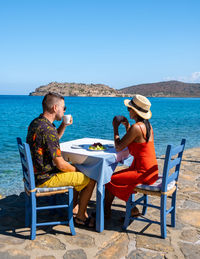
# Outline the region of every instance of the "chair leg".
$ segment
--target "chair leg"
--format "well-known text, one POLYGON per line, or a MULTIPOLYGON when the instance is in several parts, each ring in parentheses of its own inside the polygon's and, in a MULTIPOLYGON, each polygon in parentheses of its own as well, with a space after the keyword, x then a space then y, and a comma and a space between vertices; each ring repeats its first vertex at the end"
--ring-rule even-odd
POLYGON ((32 214, 31 221, 31 240, 34 240, 36 236, 36 217, 37 219, 36 210, 36 198, 32 192, 31 194, 31 216, 32 214))
POLYGON ((161 195, 161 207, 160 214, 161 232, 161 236, 162 238, 166 238, 167 233, 166 228, 166 210, 167 196, 165 195, 161 195))
POLYGON ((145 215, 147 210, 147 208, 146 204, 148 204, 148 195, 144 194, 144 203, 142 211, 142 215, 145 215))
POLYGON ((126 230, 130 222, 131 214, 132 203, 134 200, 134 196, 136 195, 132 194, 129 196, 128 202, 127 200, 126 205, 126 213, 124 223, 122 227, 123 230, 126 230))
POLYGON ((69 225, 71 232, 72 235, 76 235, 75 229, 74 229, 73 214, 73 189, 69 188, 68 199, 68 205, 69 203, 68 210, 68 217, 69 225))
POLYGON ((30 225, 30 220, 31 216, 30 211, 30 198, 25 192, 25 227, 29 227, 30 225))
POLYGON ((173 210, 171 212, 171 226, 174 227, 175 227, 176 221, 176 191, 172 194, 172 198, 171 205, 173 208, 173 210))

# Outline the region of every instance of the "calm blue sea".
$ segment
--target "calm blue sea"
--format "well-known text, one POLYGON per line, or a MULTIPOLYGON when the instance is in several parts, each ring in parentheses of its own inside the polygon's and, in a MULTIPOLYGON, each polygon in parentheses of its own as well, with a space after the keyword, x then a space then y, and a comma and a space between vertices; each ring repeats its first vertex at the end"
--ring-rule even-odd
MULTIPOLYGON (((32 119, 39 115, 42 111, 41 104, 43 97, 19 96, 0 96, 0 140, 0 194, 7 195, 9 194, 20 193, 23 189, 21 166, 15 137, 19 136, 25 141, 28 126, 32 119)), ((157 156, 164 154, 167 144, 178 144, 183 137, 187 139, 186 149, 190 148, 200 146, 200 98, 149 98, 152 104, 152 117, 151 122, 154 128, 155 144, 157 156)), ((66 114, 73 114, 74 124, 66 129, 65 133, 61 140, 61 142, 84 137, 95 137, 109 139, 113 139, 112 124, 112 120, 115 115, 120 115, 129 116, 128 112, 123 103, 124 98, 72 97, 65 97, 67 109, 66 114)), ((120 134, 123 135, 125 131, 121 125, 120 134)), ((60 125, 59 122, 55 124, 60 125)))

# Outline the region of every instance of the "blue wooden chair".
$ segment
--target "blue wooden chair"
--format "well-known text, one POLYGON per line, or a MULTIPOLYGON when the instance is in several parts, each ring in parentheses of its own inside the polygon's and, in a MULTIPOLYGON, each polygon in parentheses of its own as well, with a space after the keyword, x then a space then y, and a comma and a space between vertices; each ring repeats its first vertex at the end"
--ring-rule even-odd
POLYGON ((158 180, 152 185, 139 185, 133 190, 144 195, 136 200, 135 199, 135 195, 131 194, 126 204, 126 214, 124 222, 123 229, 126 230, 131 220, 137 220, 150 223, 155 223, 161 225, 161 237, 165 239, 167 234, 166 229, 166 218, 167 214, 171 213, 171 226, 175 228, 176 203, 176 198, 177 186, 180 168, 181 162, 186 140, 182 138, 181 145, 174 147, 170 145, 167 146, 165 158, 163 171, 163 175, 158 177, 158 180), (160 221, 154 221, 142 216, 146 214, 147 207, 151 207, 160 210, 160 221), (141 217, 131 217, 131 209, 137 205, 142 205, 143 207, 141 217), (160 206, 158 206, 148 203, 148 195, 159 196, 160 198, 160 206), (171 198, 171 207, 167 209, 167 198, 171 198))
POLYGON ((18 147, 20 155, 22 167, 24 184, 25 194, 25 227, 31 226, 31 240, 34 240, 36 236, 36 227, 40 226, 44 226, 62 224, 69 224, 72 236, 76 234, 75 232, 73 220, 73 187, 69 186, 53 188, 37 188, 35 185, 35 179, 34 174, 31 154, 29 146, 27 143, 22 143, 21 138, 17 138, 18 147), (64 221, 51 221, 41 223, 37 222, 37 211, 56 209, 61 209, 66 207, 68 210, 68 220, 64 221), (66 193, 68 191, 68 204, 58 205, 52 205, 52 201, 57 199, 48 199, 50 202, 49 206, 37 206, 37 201, 39 197, 49 196, 66 193))

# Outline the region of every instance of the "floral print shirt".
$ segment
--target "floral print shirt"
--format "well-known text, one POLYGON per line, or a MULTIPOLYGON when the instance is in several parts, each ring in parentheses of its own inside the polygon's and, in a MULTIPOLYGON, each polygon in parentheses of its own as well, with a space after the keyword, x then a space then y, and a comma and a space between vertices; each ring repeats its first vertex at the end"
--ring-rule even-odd
POLYGON ((60 157, 61 153, 58 134, 54 124, 53 124, 41 114, 40 116, 32 121, 29 126, 28 131, 26 142, 30 145, 30 147, 32 158, 35 176, 36 186, 40 185, 49 179, 59 171, 53 163, 53 159, 56 157, 60 157))

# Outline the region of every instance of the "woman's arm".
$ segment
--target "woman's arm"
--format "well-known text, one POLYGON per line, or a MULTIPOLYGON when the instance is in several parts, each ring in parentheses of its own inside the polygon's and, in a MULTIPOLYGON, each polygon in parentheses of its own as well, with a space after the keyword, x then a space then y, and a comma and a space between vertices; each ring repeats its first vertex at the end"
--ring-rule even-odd
POLYGON ((128 146, 131 143, 139 136, 140 136, 140 131, 138 125, 135 125, 135 124, 131 126, 129 124, 129 128, 127 129, 127 133, 120 139, 119 135, 118 130, 119 125, 113 120, 114 136, 115 147, 117 152, 121 151, 122 150, 128 146))
POLYGON ((126 129, 126 133, 130 128, 131 127, 127 118, 123 116, 123 120, 121 122, 125 127, 126 129))

